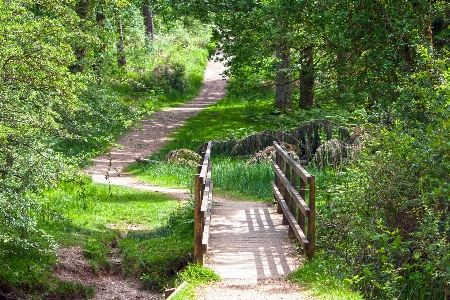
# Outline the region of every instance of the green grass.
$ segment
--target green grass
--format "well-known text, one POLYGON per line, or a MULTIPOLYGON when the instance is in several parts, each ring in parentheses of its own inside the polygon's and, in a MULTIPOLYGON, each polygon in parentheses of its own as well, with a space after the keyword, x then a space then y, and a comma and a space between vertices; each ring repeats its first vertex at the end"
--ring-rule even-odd
POLYGON ((126 171, 132 174, 136 174, 138 178, 156 185, 164 186, 169 187, 176 187, 187 188, 192 190, 193 186, 193 178, 197 170, 193 167, 183 166, 168 162, 159 162, 161 163, 145 164, 140 165, 136 163, 128 167, 126 171))
POLYGON ((47 212, 47 217, 43 224, 43 228, 53 235, 58 243, 63 247, 82 246, 84 256, 98 272, 109 270, 111 266, 108 258, 111 251, 111 244, 116 243, 121 251, 123 265, 126 275, 134 276, 140 278, 149 289, 162 290, 173 281, 176 273, 192 261, 193 245, 193 209, 191 203, 182 203, 167 196, 159 193, 139 191, 120 187, 94 184, 84 180, 84 184, 78 184, 68 183, 61 185, 59 189, 48 191, 45 196, 46 206, 53 208, 47 212))
MULTIPOLYGON (((42 193, 40 197, 41 206, 36 205, 38 217, 36 221, 41 232, 40 239, 51 238, 52 244, 61 247, 81 246, 85 258, 97 273, 106 272, 111 269, 110 254, 115 244, 119 244, 125 234, 132 236, 142 233, 157 232, 165 232, 164 239, 172 238, 172 243, 162 243, 158 236, 149 236, 145 238, 152 241, 156 250, 151 250, 155 253, 168 252, 165 257, 161 255, 161 259, 169 261, 168 256, 174 257, 171 262, 175 265, 179 264, 178 259, 183 255, 189 259, 191 251, 189 247, 180 248, 178 236, 173 234, 178 233, 191 243, 190 222, 183 223, 172 230, 177 222, 184 219, 179 217, 182 208, 187 209, 179 201, 158 193, 138 191, 119 187, 95 184, 85 178, 70 182, 62 183, 57 187, 42 193)), ((45 295, 59 299, 66 299, 71 296, 85 299, 94 292, 91 288, 80 285, 61 282, 52 276, 52 267, 57 261, 54 253, 49 250, 46 255, 42 249, 19 253, 15 250, 2 248, 0 252, 2 259, 0 266, 0 292, 11 290, 16 292, 21 297, 31 299, 31 295, 45 295)), ((130 239, 129 244, 139 245, 142 240, 130 239)), ((128 255, 129 251, 125 246, 122 252, 124 256, 128 255)), ((166 262, 159 264, 167 266, 166 262)), ((188 213, 182 213, 188 217, 188 213)), ((189 262, 183 262, 184 266, 189 262)), ((133 268, 126 265, 125 268, 133 268)))
POLYGON ((96 269, 108 268, 107 255, 110 251, 109 246, 114 241, 119 239, 122 234, 140 230, 154 230, 160 227, 166 226, 168 216, 179 206, 179 201, 157 193, 138 191, 119 187, 94 184, 88 181, 80 186, 72 183, 63 184, 59 188, 48 191, 45 195, 45 206, 49 208, 46 214, 46 218, 43 224, 43 228, 54 237, 58 244, 65 247, 80 245, 83 247, 85 256, 89 259, 96 269))
POLYGON ((194 291, 196 287, 206 284, 219 281, 220 277, 212 270, 202 266, 198 264, 189 264, 183 271, 178 274, 177 282, 180 283, 185 282, 185 285, 173 296, 172 300, 178 300, 195 299, 195 295, 194 291))
POLYGON ((219 193, 231 195, 233 198, 237 198, 241 200, 252 201, 272 201, 273 195, 270 185, 270 183, 274 178, 273 169, 269 163, 257 163, 246 166, 246 162, 249 160, 241 159, 222 158, 213 160, 213 169, 212 178, 214 182, 214 191, 219 193))
POLYGON ((174 285, 176 274, 193 261, 193 206, 192 201, 188 203, 181 205, 168 216, 166 225, 150 231, 146 230, 136 231, 120 241, 119 246, 123 254, 123 260, 126 274, 138 276, 147 288, 161 291, 174 285))
POLYGON ((80 226, 87 230, 97 230, 109 226, 119 230, 126 230, 134 226, 143 227, 149 229, 163 225, 169 212, 170 212, 178 205, 178 201, 171 199, 164 195, 156 193, 141 191, 115 186, 100 185, 91 183, 86 180, 81 186, 70 183, 61 185, 59 189, 55 189, 46 193, 45 205, 52 210, 48 212, 49 216, 55 215, 70 221, 73 226, 80 226))
MULTIPOLYGON (((270 184, 274 177, 272 168, 269 163, 257 163, 246 166, 248 159, 234 159, 233 158, 214 158, 214 170, 212 174, 212 179, 214 182, 214 192, 222 195, 226 195, 232 198, 249 201, 271 201, 273 196, 270 184)), ((192 191, 193 187, 193 177, 196 172, 195 168, 177 165, 172 163, 161 162, 156 164, 141 165, 135 164, 129 168, 131 174, 135 174, 141 179, 150 183, 162 186, 171 187, 187 188, 192 191)))

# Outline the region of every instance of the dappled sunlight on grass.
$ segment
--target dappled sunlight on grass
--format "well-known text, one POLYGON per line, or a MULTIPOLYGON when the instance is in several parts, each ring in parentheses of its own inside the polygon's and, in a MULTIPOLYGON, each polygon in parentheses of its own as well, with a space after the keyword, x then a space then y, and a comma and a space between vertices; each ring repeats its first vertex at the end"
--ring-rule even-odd
MULTIPOLYGON (((76 187, 77 191, 72 190, 75 187, 69 185, 62 186, 57 190, 53 190, 46 195, 46 200, 53 209, 49 213, 49 220, 53 216, 59 215, 65 220, 64 225, 65 228, 72 228, 68 231, 77 231, 80 235, 84 231, 89 235, 89 231, 101 231, 105 232, 110 230, 127 231, 135 229, 153 229, 166 223, 167 217, 173 209, 179 205, 179 201, 157 193, 140 191, 119 187, 94 184, 89 184, 82 188, 76 187), (69 194, 65 189, 70 190, 69 194)), ((65 232, 57 233, 63 240, 65 232)))

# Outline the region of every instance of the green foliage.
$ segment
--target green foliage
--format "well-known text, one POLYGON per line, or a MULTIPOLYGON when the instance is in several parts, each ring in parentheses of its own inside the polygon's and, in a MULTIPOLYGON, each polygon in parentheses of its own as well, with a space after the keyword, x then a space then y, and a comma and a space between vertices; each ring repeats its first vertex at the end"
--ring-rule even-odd
POLYGON ((437 193, 442 181, 448 180, 448 172, 442 164, 440 154, 428 146, 430 142, 426 137, 412 130, 406 132, 398 129, 389 131, 383 130, 378 133, 373 131, 361 158, 356 166, 350 169, 340 183, 333 187, 334 193, 332 198, 320 206, 318 242, 319 247, 326 257, 335 264, 344 265, 350 283, 359 289, 364 297, 370 298, 423 299, 443 299, 449 279, 448 267, 449 233, 448 199, 437 193))
POLYGON ((23 283, 24 288, 37 285, 43 281, 39 277, 46 269, 45 265, 52 261, 56 245, 52 237, 38 227, 38 218, 42 208, 35 193, 44 187, 50 186, 65 176, 71 167, 66 167, 63 156, 53 152, 45 141, 50 137, 65 135, 60 125, 61 113, 72 113, 78 104, 76 96, 79 89, 84 89, 78 77, 68 72, 67 66, 74 60, 71 47, 68 43, 73 34, 68 25, 77 18, 73 13, 58 1, 44 1, 38 6, 32 1, 13 2, 15 1, 1 2, 0 19, 0 63, 1 67, 0 84, 0 260, 2 261, 0 281, 15 287, 23 283))
POLYGON ((151 47, 140 56, 145 62, 140 69, 130 69, 130 75, 133 74, 131 79, 136 91, 158 91, 159 99, 165 105, 173 105, 173 102, 180 103, 192 98, 197 94, 203 79, 203 71, 206 63, 205 59, 207 52, 204 47, 207 43, 210 35, 210 30, 196 21, 186 27, 182 22, 176 22, 170 27, 161 29, 161 35, 148 46, 151 47), (184 101, 180 101, 179 97, 183 97, 184 101), (162 53, 164 55, 156 55, 162 53))
POLYGON ((63 138, 56 140, 54 147, 57 151, 62 152, 66 155, 75 157, 79 159, 85 159, 99 153, 112 145, 119 136, 123 135, 126 131, 145 110, 140 111, 135 108, 133 104, 126 103, 120 100, 120 94, 114 91, 107 85, 102 86, 92 83, 87 90, 82 93, 79 98, 81 103, 77 109, 71 114, 66 113, 62 115, 63 122, 63 128, 70 134, 63 138))
POLYGON ((318 296, 322 299, 363 299, 359 294, 352 291, 348 282, 343 275, 345 275, 345 265, 334 264, 328 260, 316 256, 314 260, 305 262, 301 267, 289 275, 288 279, 308 288, 313 294, 318 296))

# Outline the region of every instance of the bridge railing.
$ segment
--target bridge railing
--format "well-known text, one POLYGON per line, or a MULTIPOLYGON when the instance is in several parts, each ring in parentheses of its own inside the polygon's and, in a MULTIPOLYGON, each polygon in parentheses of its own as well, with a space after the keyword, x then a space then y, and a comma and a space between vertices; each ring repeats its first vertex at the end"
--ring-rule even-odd
POLYGON ((203 264, 203 255, 206 253, 209 239, 209 231, 211 214, 213 182, 211 179, 212 163, 210 158, 212 143, 211 141, 204 144, 202 155, 198 168, 198 172, 195 176, 194 197, 194 262, 203 264))
POLYGON ((273 142, 276 150, 276 159, 272 164, 275 174, 275 181, 270 183, 277 203, 277 213, 283 213, 283 225, 289 225, 289 235, 295 234, 298 240, 306 252, 308 259, 313 259, 315 248, 315 177, 310 174, 285 151, 280 146, 277 142, 273 142), (306 202, 306 195, 308 198, 308 205, 306 202))

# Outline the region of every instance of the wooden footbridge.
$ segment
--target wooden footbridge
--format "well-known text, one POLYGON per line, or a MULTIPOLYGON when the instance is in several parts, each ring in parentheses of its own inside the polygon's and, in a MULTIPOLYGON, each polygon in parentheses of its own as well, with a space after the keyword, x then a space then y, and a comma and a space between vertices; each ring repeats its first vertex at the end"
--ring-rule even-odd
POLYGON ((203 157, 198 168, 198 173, 195 177, 195 207, 194 260, 209 267, 214 270, 224 279, 251 280, 255 281, 274 278, 284 278, 298 267, 302 258, 298 256, 293 238, 299 243, 304 250, 306 257, 310 259, 314 256, 315 244, 315 184, 314 177, 307 172, 284 151, 281 146, 274 142, 274 146, 276 150, 276 160, 273 164, 275 182, 271 183, 274 194, 274 204, 247 202, 229 202, 212 199, 213 183, 211 179, 212 167, 210 156, 211 152, 211 141, 204 146, 203 157))

